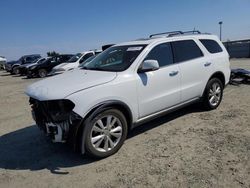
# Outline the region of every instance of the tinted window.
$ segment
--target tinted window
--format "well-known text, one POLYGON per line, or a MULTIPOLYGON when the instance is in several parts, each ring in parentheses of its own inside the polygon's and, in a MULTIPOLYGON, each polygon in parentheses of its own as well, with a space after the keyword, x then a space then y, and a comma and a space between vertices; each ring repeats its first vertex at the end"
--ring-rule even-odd
POLYGON ((75 62, 83 55, 80 53, 78 53, 72 57, 67 61, 69 62, 75 62))
POLYGON ((149 53, 145 59, 146 60, 157 60, 159 64, 160 67, 167 66, 165 65, 173 64, 173 59, 171 47, 170 43, 163 43, 165 44, 161 44, 153 48, 149 53))
POLYGON ((86 60, 90 57, 93 56, 93 53, 87 53, 89 54, 85 54, 84 56, 80 61, 80 63, 84 62, 86 60))
POLYGON ((220 46, 217 42, 213 40, 201 39, 200 41, 210 53, 217 53, 222 52, 222 48, 220 46))
POLYGON ((193 40, 183 40, 185 41, 180 41, 172 42, 172 46, 174 55, 175 62, 181 62, 197 58, 203 56, 203 55, 200 49, 197 45, 193 40))
POLYGON ((35 58, 31 56, 32 57, 26 57, 25 61, 26 60, 27 61, 31 61, 35 58))
POLYGON ((73 55, 62 55, 58 57, 57 61, 60 62, 65 62, 69 60, 72 56, 73 55))

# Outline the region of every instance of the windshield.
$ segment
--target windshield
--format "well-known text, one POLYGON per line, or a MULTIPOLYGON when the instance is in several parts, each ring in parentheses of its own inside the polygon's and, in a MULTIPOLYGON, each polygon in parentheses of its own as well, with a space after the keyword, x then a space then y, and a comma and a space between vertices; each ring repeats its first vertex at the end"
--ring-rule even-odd
POLYGON ((39 64, 43 63, 46 59, 44 58, 40 59, 35 63, 39 64))
POLYGON ((102 53, 97 56, 92 60, 86 63, 82 66, 83 69, 94 70, 107 71, 111 71, 118 72, 126 70, 134 61, 145 47, 147 45, 132 45, 134 46, 128 45, 130 46, 117 46, 109 48, 102 53))
POLYGON ((70 58, 67 62, 72 63, 77 61, 82 55, 81 53, 77 53, 77 54, 70 58))

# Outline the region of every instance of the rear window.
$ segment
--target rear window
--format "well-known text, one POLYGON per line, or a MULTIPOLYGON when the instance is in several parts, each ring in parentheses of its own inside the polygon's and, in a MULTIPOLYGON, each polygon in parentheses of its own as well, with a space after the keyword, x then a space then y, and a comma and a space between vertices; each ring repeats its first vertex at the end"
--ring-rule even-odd
POLYGON ((210 53, 215 54, 213 53, 218 53, 223 51, 219 44, 215 41, 214 40, 202 39, 200 41, 210 53))
POLYGON ((197 45, 193 40, 184 40, 182 41, 178 41, 172 42, 172 46, 174 57, 174 59, 176 63, 185 61, 190 60, 204 56, 200 49, 197 45))

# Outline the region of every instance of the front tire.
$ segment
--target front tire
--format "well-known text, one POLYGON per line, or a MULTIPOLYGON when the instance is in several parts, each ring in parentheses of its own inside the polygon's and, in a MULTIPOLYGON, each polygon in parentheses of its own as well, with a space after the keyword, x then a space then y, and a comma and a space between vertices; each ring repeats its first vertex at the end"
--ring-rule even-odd
POLYGON ((20 71, 18 67, 14 67, 12 73, 13 71, 13 74, 17 75, 21 72, 20 71))
POLYGON ((39 71, 38 69, 38 74, 40 78, 43 78, 47 76, 47 71, 44 69, 40 69, 39 71))
POLYGON ((220 79, 216 78, 213 78, 208 81, 208 82, 205 90, 203 96, 203 104, 205 108, 205 109, 210 110, 216 109, 220 104, 222 100, 223 96, 223 85, 220 79))
POLYGON ((122 112, 116 109, 109 109, 101 112, 94 117, 88 122, 86 122, 86 126, 88 126, 83 130, 86 131, 85 144, 86 153, 94 157, 99 158, 104 158, 114 154, 115 153, 120 149, 124 142, 127 136, 128 128, 126 119, 122 112))

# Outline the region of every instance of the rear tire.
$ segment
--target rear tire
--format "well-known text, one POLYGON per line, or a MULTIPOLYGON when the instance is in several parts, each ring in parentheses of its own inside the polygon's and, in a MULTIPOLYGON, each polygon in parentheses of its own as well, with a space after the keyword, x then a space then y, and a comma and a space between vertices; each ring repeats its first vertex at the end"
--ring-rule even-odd
POLYGON ((127 136, 128 128, 126 119, 122 112, 116 109, 108 109, 101 112, 91 119, 89 121, 85 122, 86 127, 87 126, 84 130, 86 134, 85 139, 85 149, 87 154, 93 157, 98 158, 104 158, 112 155, 118 151, 120 149, 124 142, 127 136))
POLYGON ((38 74, 40 78, 43 78, 47 76, 47 71, 44 69, 40 69, 39 71, 38 69, 38 74))
POLYGON ((222 100, 223 96, 223 85, 220 79, 216 78, 213 78, 209 80, 206 86, 203 96, 203 106, 204 106, 206 110, 212 110, 217 108, 220 104, 222 100))

